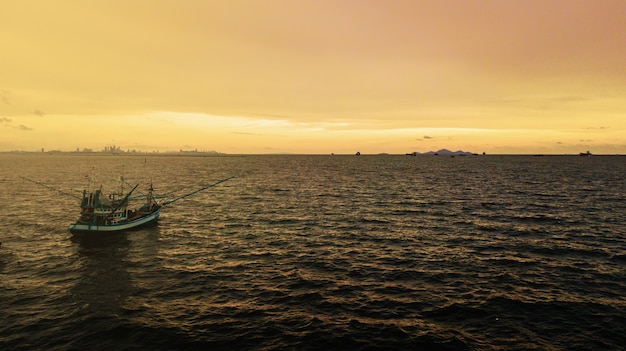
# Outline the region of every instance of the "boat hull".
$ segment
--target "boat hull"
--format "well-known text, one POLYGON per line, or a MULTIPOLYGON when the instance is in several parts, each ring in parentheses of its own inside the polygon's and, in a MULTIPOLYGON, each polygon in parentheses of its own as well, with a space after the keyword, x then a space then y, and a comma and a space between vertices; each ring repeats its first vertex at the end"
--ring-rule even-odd
POLYGON ((128 222, 108 225, 98 225, 87 223, 81 223, 79 222, 71 224, 69 227, 70 232, 76 235, 95 234, 103 234, 120 232, 135 229, 156 223, 160 215, 160 209, 157 210, 149 214, 128 222))

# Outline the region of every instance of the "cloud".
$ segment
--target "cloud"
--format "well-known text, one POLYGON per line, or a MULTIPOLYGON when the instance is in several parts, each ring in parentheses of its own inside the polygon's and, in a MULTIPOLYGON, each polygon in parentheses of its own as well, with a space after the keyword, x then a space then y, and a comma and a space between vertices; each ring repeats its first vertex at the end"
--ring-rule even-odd
POLYGON ((559 96, 555 97, 549 98, 547 99, 556 102, 578 102, 587 101, 592 100, 586 97, 580 96, 559 96))
POLYGON ((38 109, 36 109, 32 112, 36 115, 40 117, 44 117, 45 115, 46 114, 42 111, 38 109))
POLYGON ((248 135, 262 135, 262 134, 246 132, 230 132, 230 134, 248 135))
POLYGON ((10 93, 9 91, 5 90, 0 90, 0 101, 7 105, 11 105, 10 100, 9 102, 8 96, 10 93))
POLYGON ((13 122, 12 119, 5 117, 0 117, 0 123, 4 125, 6 127, 12 128, 24 131, 30 131, 34 129, 32 128, 31 128, 25 125, 21 124, 17 126, 13 125, 12 122, 13 122))
POLYGON ((32 128, 31 128, 25 125, 21 124, 17 126, 16 126, 12 124, 13 120, 9 118, 5 117, 0 117, 0 124, 2 124, 6 127, 17 129, 24 131, 30 131, 34 129, 32 128))
POLYGON ((427 135, 425 135, 421 138, 416 138, 417 141, 421 141, 426 140, 433 139, 435 138, 427 135))

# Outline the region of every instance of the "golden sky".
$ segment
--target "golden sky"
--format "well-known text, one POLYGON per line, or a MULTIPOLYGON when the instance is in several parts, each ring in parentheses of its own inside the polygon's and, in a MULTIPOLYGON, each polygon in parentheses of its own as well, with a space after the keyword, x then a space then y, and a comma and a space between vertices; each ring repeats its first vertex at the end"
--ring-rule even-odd
POLYGON ((190 149, 213 150, 228 153, 399 153, 447 149, 494 153, 626 153, 626 0, 115 0, 3 0, 0 9, 0 151, 91 148, 98 150, 109 144, 145 151, 190 149))

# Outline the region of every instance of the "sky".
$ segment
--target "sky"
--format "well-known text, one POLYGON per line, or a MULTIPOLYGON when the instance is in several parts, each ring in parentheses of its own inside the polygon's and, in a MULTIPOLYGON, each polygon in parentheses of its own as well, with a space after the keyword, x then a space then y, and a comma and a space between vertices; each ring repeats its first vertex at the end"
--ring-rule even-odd
POLYGON ((446 149, 496 154, 575 153, 589 150, 593 153, 626 154, 626 0, 112 0, 2 0, 0 10, 0 151, 101 149, 110 145, 137 151, 207 150, 236 154, 297 153, 309 154, 400 153, 446 149))

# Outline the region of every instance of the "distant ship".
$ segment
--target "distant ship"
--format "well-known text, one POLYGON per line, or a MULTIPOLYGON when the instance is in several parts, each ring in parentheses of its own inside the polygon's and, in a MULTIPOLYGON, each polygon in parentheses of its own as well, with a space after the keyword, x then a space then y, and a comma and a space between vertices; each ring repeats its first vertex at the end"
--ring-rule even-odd
POLYGON ((591 155, 590 151, 585 152, 587 153, 583 152, 581 152, 580 151, 579 156, 591 156, 592 154, 591 155))
MULTIPOLYGON (((82 198, 21 176, 22 179, 32 182, 63 194, 81 199, 80 216, 76 222, 69 225, 69 231, 76 236, 93 235, 99 236, 104 234, 120 232, 145 226, 156 223, 160 215, 161 208, 182 199, 229 180, 234 177, 227 178, 159 204, 156 200, 152 183, 146 194, 136 197, 130 197, 140 184, 135 185, 131 190, 124 194, 122 189, 120 193, 104 196, 101 188, 94 190, 90 183, 89 190, 83 190, 82 198), (130 207, 131 201, 141 200, 142 204, 135 208, 130 207)), ((123 178, 119 180, 123 183, 123 178)))

